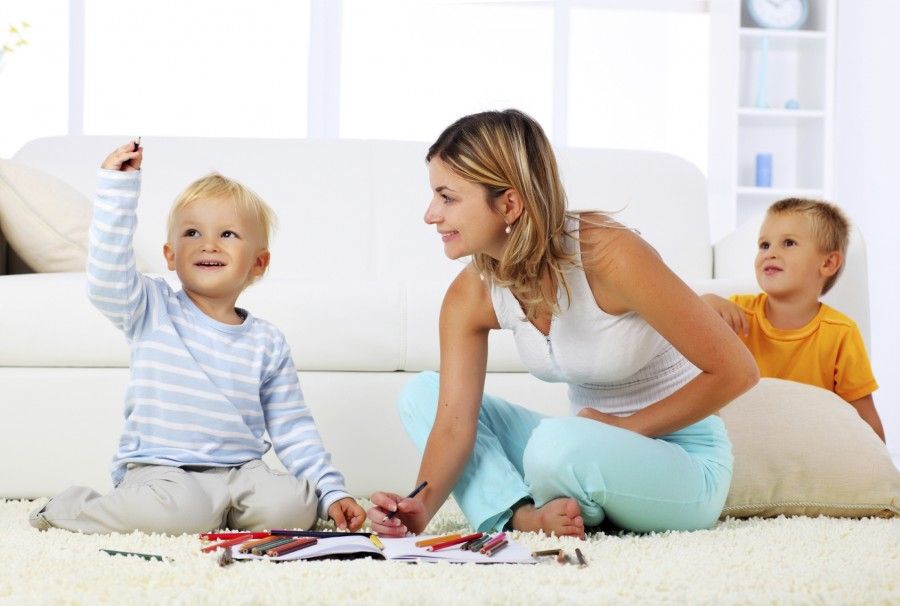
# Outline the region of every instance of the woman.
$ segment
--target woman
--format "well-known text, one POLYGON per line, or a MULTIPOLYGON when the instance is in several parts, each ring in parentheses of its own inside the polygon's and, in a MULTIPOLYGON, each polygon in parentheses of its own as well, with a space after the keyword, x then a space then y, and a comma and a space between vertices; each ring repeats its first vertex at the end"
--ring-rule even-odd
POLYGON ((538 123, 517 110, 468 115, 444 130, 426 156, 433 193, 424 221, 436 227, 449 258, 473 257, 445 294, 440 319, 441 374, 423 373, 407 383, 397 402, 404 424, 423 454, 419 476, 428 486, 412 499, 378 491, 368 515, 375 531, 390 536, 421 532, 452 491, 471 525, 482 532, 504 528, 579 536, 605 519, 633 532, 708 528, 719 518, 731 480, 732 456, 724 425, 714 412, 757 382, 758 374, 753 358, 726 324, 666 267, 654 250, 634 232, 597 213, 570 214, 550 144, 538 123), (525 366, 539 379, 568 382, 572 417, 547 417, 483 393, 490 329, 512 329, 525 366))

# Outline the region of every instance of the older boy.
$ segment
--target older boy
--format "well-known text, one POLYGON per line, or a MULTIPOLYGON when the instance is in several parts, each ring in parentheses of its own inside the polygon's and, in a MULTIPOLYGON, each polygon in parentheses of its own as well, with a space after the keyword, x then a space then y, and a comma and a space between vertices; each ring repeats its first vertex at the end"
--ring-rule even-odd
POLYGON ((251 530, 312 527, 318 515, 332 518, 340 528, 359 529, 365 517, 362 508, 347 494, 341 474, 334 468, 303 398, 286 339, 278 329, 234 305, 242 290, 265 273, 270 259, 268 241, 275 215, 253 191, 216 173, 193 182, 172 206, 164 254, 169 268, 176 271, 183 289, 175 293, 164 280, 137 273, 132 248, 143 148, 132 141, 111 153, 102 164, 91 230, 87 272, 88 294, 94 305, 125 333, 131 347, 131 376, 126 395, 125 426, 112 467, 113 491, 103 496, 85 487, 71 487, 31 515, 31 524, 40 529, 55 527, 87 533, 146 531, 172 534, 206 531, 223 527, 251 530), (266 430, 290 475, 270 470, 260 458, 271 446, 264 436, 266 430))
POLYGON ((776 202, 768 210, 760 230, 755 267, 758 284, 764 292, 757 295, 733 295, 727 300, 712 294, 702 296, 730 325, 754 355, 762 377, 775 377, 819 386, 836 393, 853 406, 884 442, 885 436, 871 393, 879 388, 872 373, 863 341, 855 322, 843 314, 819 301, 819 297, 828 292, 841 273, 849 239, 849 222, 839 208, 826 202, 792 198, 776 202))

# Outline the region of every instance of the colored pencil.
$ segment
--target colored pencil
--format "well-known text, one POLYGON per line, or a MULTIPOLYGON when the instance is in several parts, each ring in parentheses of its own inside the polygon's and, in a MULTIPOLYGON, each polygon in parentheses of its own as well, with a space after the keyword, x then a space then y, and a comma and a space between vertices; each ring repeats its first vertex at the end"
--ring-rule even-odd
POLYGON ((480 538, 484 533, 479 532, 431 545, 425 548, 428 551, 437 551, 445 548, 463 543, 467 543, 470 541, 480 538))
POLYGON ((479 551, 483 554, 496 544, 498 544, 503 541, 506 537, 505 532, 501 532, 496 535, 489 541, 482 546, 479 551))
POLYGON ((155 560, 160 561, 169 560, 161 555, 132 552, 104 549, 102 548, 99 550, 113 556, 135 556, 150 561, 155 560))
POLYGON ((253 548, 259 545, 264 544, 273 540, 273 536, 269 536, 261 539, 251 540, 244 543, 239 547, 239 553, 250 553, 253 548))
POLYGON ((242 537, 238 537, 232 539, 216 543, 211 544, 204 547, 201 550, 202 553, 206 553, 214 551, 220 548, 230 547, 242 544, 252 539, 242 537))
POLYGON ((504 539, 502 541, 496 544, 486 551, 485 554, 486 556, 490 557, 507 546, 508 544, 508 540, 504 539))
POLYGON ((367 537, 373 533, 365 532, 326 531, 307 531, 284 529, 275 529, 268 531, 267 535, 278 536, 309 537, 322 538, 326 538, 350 536, 362 536, 367 537))
POLYGON ((490 534, 486 534, 479 539, 475 540, 472 544, 468 546, 467 550, 475 552, 479 551, 481 547, 483 547, 491 538, 490 534))
POLYGON ((269 556, 276 557, 302 549, 314 545, 318 542, 318 539, 311 537, 303 537, 278 546, 268 550, 264 553, 269 556))
POLYGON ((228 540, 244 537, 246 540, 263 538, 268 536, 271 534, 264 531, 262 532, 225 532, 219 533, 213 532, 207 533, 203 533, 199 535, 201 539, 209 541, 228 540))
POLYGON ((415 542, 415 547, 425 547, 447 541, 455 539, 460 537, 461 535, 457 533, 452 534, 420 540, 415 542))
POLYGON ((578 558, 579 567, 582 568, 587 566, 587 563, 585 558, 580 549, 581 548, 577 548, 575 549, 577 560, 578 558))
POLYGON ((254 555, 264 555, 268 550, 294 541, 295 539, 288 537, 281 537, 277 538, 274 538, 270 541, 254 547, 249 552, 254 555))
POLYGON ((544 550, 532 552, 532 557, 549 556, 558 556, 562 549, 547 549, 549 550, 544 550))
POLYGON ((380 540, 377 535, 373 534, 370 534, 369 537, 372 543, 380 550, 384 550, 384 545, 380 540))
MULTIPOLYGON (((426 487, 428 483, 427 481, 424 481, 420 484, 408 494, 406 498, 412 498, 416 496, 420 491, 426 487)), ((393 518, 397 514, 398 510, 391 511, 393 512, 388 512, 383 521, 386 521, 393 518)))

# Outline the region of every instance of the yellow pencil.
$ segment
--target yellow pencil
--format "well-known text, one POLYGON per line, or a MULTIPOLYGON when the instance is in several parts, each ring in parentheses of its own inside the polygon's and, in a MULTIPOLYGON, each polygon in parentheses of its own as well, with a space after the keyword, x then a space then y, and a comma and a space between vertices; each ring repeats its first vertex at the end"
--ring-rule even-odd
POLYGON ((375 534, 370 534, 369 537, 372 543, 380 550, 384 550, 384 545, 380 540, 375 534))
POLYGON ((415 545, 417 547, 426 547, 435 544, 459 538, 463 535, 457 534, 452 534, 438 537, 434 537, 429 539, 424 539, 416 542, 415 545))

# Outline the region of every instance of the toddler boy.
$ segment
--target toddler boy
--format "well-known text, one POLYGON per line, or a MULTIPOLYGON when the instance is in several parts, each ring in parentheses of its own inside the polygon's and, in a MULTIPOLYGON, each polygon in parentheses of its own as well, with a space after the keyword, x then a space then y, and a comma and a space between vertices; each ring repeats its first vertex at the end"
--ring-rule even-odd
POLYGON ((244 530, 313 527, 317 515, 333 519, 339 528, 359 529, 364 520, 364 511, 346 491, 342 475, 334 468, 303 398, 286 338, 277 328, 234 305, 242 291, 265 273, 270 261, 268 241, 275 214, 256 194, 240 184, 215 173, 194 181, 178 198, 170 211, 167 242, 162 249, 169 268, 176 271, 183 288, 176 292, 162 279, 145 276, 136 271, 132 244, 140 185, 143 148, 131 141, 111 153, 101 165, 90 238, 87 272, 88 292, 91 302, 125 334, 131 348, 131 375, 126 394, 125 425, 112 466, 113 491, 103 496, 85 487, 71 487, 31 514, 30 523, 41 530, 54 527, 87 533, 146 531, 173 534, 201 532, 225 527, 244 530), (272 446, 290 473, 272 471, 260 458, 272 446), (263 437, 267 430, 272 444, 263 437))
POLYGON ((792 198, 776 202, 768 210, 760 230, 755 267, 758 284, 764 292, 756 295, 733 295, 727 300, 709 293, 701 297, 727 321, 754 355, 762 377, 774 377, 822 387, 836 393, 853 406, 884 442, 885 436, 872 396, 877 387, 862 338, 854 321, 838 311, 820 302, 818 298, 828 292, 841 273, 849 239, 849 222, 839 208, 826 202, 792 198))

